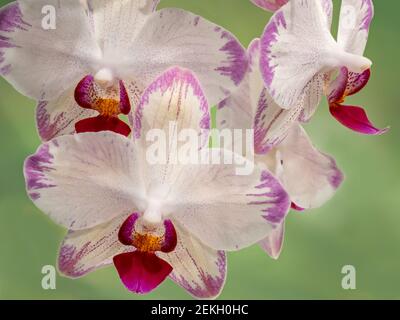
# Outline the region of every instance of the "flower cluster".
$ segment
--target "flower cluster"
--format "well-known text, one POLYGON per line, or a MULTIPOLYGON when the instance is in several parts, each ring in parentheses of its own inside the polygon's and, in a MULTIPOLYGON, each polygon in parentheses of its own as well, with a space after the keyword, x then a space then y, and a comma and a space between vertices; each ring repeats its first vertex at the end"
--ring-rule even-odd
POLYGON ((278 258, 282 248, 285 220, 290 208, 299 211, 320 207, 332 197, 343 181, 343 176, 334 159, 314 147, 301 124, 311 119, 323 96, 327 97, 330 113, 343 125, 359 133, 376 135, 386 132, 372 125, 362 107, 344 105, 345 98, 362 90, 370 78, 371 61, 363 56, 373 13, 372 0, 342 0, 337 41, 331 36, 332 0, 251 0, 259 7, 274 13, 260 38, 254 39, 246 50, 229 31, 195 14, 179 9, 157 9, 158 0, 19 0, 0 9, 0 74, 21 93, 37 101, 36 122, 42 145, 25 161, 24 170, 28 195, 36 205, 54 221, 69 230, 59 251, 58 266, 60 273, 73 278, 80 277, 99 268, 113 264, 126 288, 135 293, 148 293, 169 277, 196 298, 216 298, 222 290, 226 277, 226 252, 258 244, 273 258, 278 258), (232 162, 214 161, 207 163, 180 163, 172 160, 172 150, 168 149, 162 163, 149 163, 146 155, 150 145, 149 134, 170 131, 172 121, 175 133, 190 129, 198 139, 195 149, 208 159, 235 158, 237 162, 251 164, 252 170, 245 175, 238 175, 232 162), (217 105, 216 129, 253 130, 252 155, 229 144, 209 147, 212 131, 210 107, 217 105), (44 28, 43 18, 55 19, 53 28, 44 28), (50 6, 55 16, 44 17, 44 8, 50 6))

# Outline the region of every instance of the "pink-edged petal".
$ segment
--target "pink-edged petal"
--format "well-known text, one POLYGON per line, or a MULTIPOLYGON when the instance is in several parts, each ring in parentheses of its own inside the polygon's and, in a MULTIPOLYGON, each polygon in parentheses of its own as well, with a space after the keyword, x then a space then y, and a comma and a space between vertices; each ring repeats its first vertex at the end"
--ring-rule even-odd
POLYGON ((176 178, 169 194, 169 200, 164 208, 166 212, 171 212, 174 218, 185 228, 205 244, 217 250, 237 250, 255 243, 264 238, 276 224, 280 223, 285 218, 290 205, 289 197, 282 186, 269 171, 261 169, 246 159, 227 150, 211 149, 203 154, 205 159, 220 159, 217 164, 202 164, 181 166, 180 171, 177 172, 176 178), (235 164, 223 164, 228 162, 235 158, 235 164), (241 172, 238 168, 247 168, 241 172))
POLYGON ((356 106, 341 105, 335 104, 330 105, 330 112, 334 118, 346 127, 354 131, 362 134, 371 135, 380 135, 385 133, 390 129, 388 128, 380 129, 374 126, 370 121, 364 109, 360 107, 356 106))
POLYGON ((143 199, 144 187, 141 170, 145 155, 138 153, 133 143, 128 139, 118 134, 110 132, 86 133, 59 137, 41 145, 36 153, 25 160, 24 170, 28 194, 37 206, 52 218, 55 222, 73 230, 90 228, 110 220, 120 215, 130 213, 142 203, 138 200, 143 199))
POLYGON ((260 161, 266 161, 269 168, 274 171, 288 193, 292 202, 298 207, 305 209, 320 207, 333 196, 343 181, 343 175, 333 158, 317 150, 313 145, 304 129, 299 124, 292 127, 286 139, 276 148, 274 153, 270 154, 260 161))
POLYGON ((57 98, 66 91, 70 89, 71 85, 78 82, 80 78, 90 70, 90 63, 100 54, 83 6, 80 1, 65 1, 61 3, 57 0, 38 0, 36 1, 22 1, 14 2, 0 9, 0 73, 21 93, 38 100, 52 100, 57 98), (49 8, 49 6, 56 8, 56 24, 55 29, 45 29, 42 24, 46 21, 46 15, 42 13, 43 8, 49 8))
POLYGON ((40 101, 36 108, 36 122, 39 135, 42 141, 48 141, 57 136, 75 133, 75 123, 83 119, 95 116, 97 112, 88 109, 84 109, 78 106, 74 99, 73 90, 68 90, 57 99, 49 101, 40 101))
POLYGON ((265 252, 272 258, 276 260, 278 259, 281 253, 283 247, 285 228, 285 224, 284 222, 279 225, 264 239, 260 242, 260 245, 265 252))
POLYGON ((122 73, 121 79, 134 75, 148 86, 156 77, 169 67, 178 66, 192 70, 199 79, 211 106, 218 103, 243 80, 247 70, 247 60, 245 50, 236 37, 221 27, 199 16, 183 10, 170 8, 157 11, 150 15, 135 41, 128 42, 130 47, 126 55, 130 59, 122 73))
POLYGON ((277 10, 288 2, 290 0, 251 0, 252 3, 259 7, 268 11, 272 11, 273 12, 277 10))
POLYGON ((249 70, 248 74, 237 90, 228 98, 219 104, 217 115, 217 127, 220 129, 254 129, 254 148, 256 153, 263 154, 270 150, 273 146, 277 144, 286 136, 287 132, 291 126, 298 118, 303 109, 303 105, 300 103, 295 107, 289 110, 282 109, 276 104, 265 88, 259 67, 259 39, 255 39, 251 43, 248 49, 249 61, 249 70))
POLYGON ((200 299, 213 299, 218 297, 222 290, 226 279, 227 271, 227 261, 226 254, 222 251, 217 251, 206 246, 183 228, 177 226, 178 238, 179 240, 175 250, 168 254, 157 254, 170 263, 173 268, 171 275, 172 280, 189 292, 194 297, 200 299))
POLYGON ((193 129, 200 133, 201 131, 210 129, 210 115, 208 103, 199 82, 192 72, 188 70, 176 67, 166 71, 153 82, 145 91, 137 108, 134 113, 134 121, 133 125, 135 138, 145 140, 147 132, 154 129, 161 129, 168 133, 170 122, 176 122, 178 132, 183 129, 193 129))
POLYGON ((348 52, 359 55, 363 55, 367 43, 369 30, 374 14, 374 8, 372 0, 342 0, 339 25, 338 38, 338 44, 348 52))
POLYGON ((119 242, 118 237, 118 232, 122 223, 126 218, 126 214, 114 219, 107 223, 102 224, 93 228, 84 230, 76 231, 70 230, 64 240, 60 248, 58 260, 58 269, 63 275, 74 278, 83 276, 90 272, 102 267, 110 265, 114 256, 127 251, 134 251, 133 247, 128 248, 119 242))
POLYGON ((150 292, 162 283, 171 272, 172 268, 170 264, 152 253, 136 251, 134 252, 123 253, 113 257, 114 264, 117 270, 121 280, 127 289, 138 294, 145 294, 150 292))
MULTIPOLYGON (((326 2, 311 0, 291 1, 276 12, 267 25, 261 39, 261 71, 267 89, 278 105, 286 109, 296 106, 305 94, 307 87, 311 85, 314 78, 326 67, 332 63, 324 52, 334 51, 334 42, 329 29, 329 16, 325 8, 326 2)), ((318 102, 323 87, 319 86, 310 91, 317 94, 314 104, 318 102)))

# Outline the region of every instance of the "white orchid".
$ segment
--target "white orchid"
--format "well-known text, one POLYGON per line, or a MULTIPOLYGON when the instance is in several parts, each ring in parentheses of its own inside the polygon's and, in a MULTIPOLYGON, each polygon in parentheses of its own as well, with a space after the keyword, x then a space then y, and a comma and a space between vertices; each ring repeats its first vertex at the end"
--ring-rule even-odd
POLYGON ((194 14, 178 9, 155 10, 159 0, 72 0, 68 1, 50 0, 18 0, 0 9, 0 73, 20 92, 39 101, 36 114, 38 130, 42 139, 46 141, 56 136, 78 132, 110 130, 126 135, 130 133, 129 126, 117 118, 119 114, 129 114, 132 105, 139 99, 142 91, 155 77, 168 68, 177 65, 193 70, 201 81, 210 103, 214 105, 223 99, 243 79, 246 69, 245 50, 233 35, 222 28, 194 14), (42 12, 43 7, 54 7, 56 29, 43 28, 42 21, 47 18, 42 12))
POLYGON ((277 11, 266 26, 260 42, 261 58, 261 70, 265 85, 269 93, 277 104, 285 109, 295 108, 299 103, 303 104, 303 110, 299 120, 307 121, 311 118, 320 102, 323 94, 327 95, 331 114, 343 125, 357 132, 372 135, 378 135, 384 133, 388 129, 377 129, 369 120, 364 110, 360 107, 348 106, 342 104, 347 96, 355 94, 365 86, 369 79, 372 62, 363 56, 374 11, 372 0, 343 0, 342 5, 337 42, 330 33, 332 18, 332 0, 291 0, 277 11), (339 72, 339 76, 332 83, 332 78, 339 72))
MULTIPOLYGON (((331 198, 342 182, 343 176, 334 159, 317 150, 312 144, 306 132, 297 121, 303 109, 302 103, 291 109, 284 109, 275 103, 265 87, 260 70, 260 40, 255 38, 248 48, 249 62, 249 72, 237 91, 224 101, 220 103, 217 115, 217 127, 221 128, 250 129, 254 129, 254 148, 256 155, 256 160, 270 170, 282 184, 290 196, 293 209, 302 210, 320 207, 331 198)), ((284 222, 261 242, 262 247, 273 257, 277 258, 281 251, 283 240, 284 222)))
MULTIPOLYGON (((151 129, 168 130, 170 120, 177 122, 177 130, 194 129, 200 135, 209 134, 210 118, 208 103, 198 81, 190 71, 174 68, 164 73, 146 89, 134 114, 134 133, 130 139, 112 132, 75 134, 58 137, 42 145, 35 154, 25 161, 25 174, 28 193, 34 203, 55 221, 70 230, 60 250, 59 270, 70 277, 78 277, 113 261, 123 282, 129 290, 140 293, 150 292, 168 276, 198 298, 208 298, 217 296, 221 290, 226 277, 226 257, 224 251, 237 250, 255 243, 263 239, 282 223, 290 205, 287 194, 281 185, 268 170, 255 167, 251 175, 241 176, 235 175, 235 166, 227 164, 187 165, 168 163, 149 166, 145 154, 147 143, 146 136, 151 129)), ((203 147, 201 152, 226 153, 230 151, 203 147)))

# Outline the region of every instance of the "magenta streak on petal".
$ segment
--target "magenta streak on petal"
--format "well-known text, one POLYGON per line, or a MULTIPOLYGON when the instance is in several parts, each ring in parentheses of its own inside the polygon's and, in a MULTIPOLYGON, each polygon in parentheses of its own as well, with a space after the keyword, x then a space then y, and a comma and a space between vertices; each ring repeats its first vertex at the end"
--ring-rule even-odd
POLYGON ((5 61, 5 49, 12 48, 17 48, 18 46, 13 43, 12 38, 6 36, 1 34, 2 33, 4 34, 9 33, 11 34, 17 30, 26 31, 28 27, 32 26, 23 20, 23 16, 21 11, 17 2, 14 2, 8 5, 7 5, 0 9, 0 75, 6 76, 11 70, 11 64, 2 65, 5 61))
POLYGON ((297 205, 296 203, 292 202, 291 203, 291 209, 298 211, 303 211, 306 209, 304 208, 303 208, 297 205))
MULTIPOLYGON (((60 132, 70 125, 75 119, 71 119, 68 121, 66 121, 65 113, 63 112, 59 113, 52 121, 50 115, 47 111, 47 107, 48 103, 47 101, 39 101, 36 110, 36 119, 38 132, 40 136, 43 141, 48 141, 55 137, 60 132)), ((74 128, 68 133, 74 133, 74 128)))
POLYGON ((49 151, 49 144, 43 144, 38 150, 35 154, 27 158, 24 165, 24 171, 27 189, 29 194, 33 200, 37 200, 40 196, 38 192, 33 192, 36 190, 55 187, 56 186, 48 181, 45 174, 55 169, 51 167, 53 159, 53 155, 49 151))
POLYGON ((265 112, 268 107, 267 100, 267 92, 265 88, 264 88, 259 98, 258 105, 255 117, 254 124, 254 145, 255 153, 263 155, 270 151, 273 147, 285 138, 284 134, 279 140, 278 138, 271 140, 266 143, 264 141, 267 134, 276 121, 277 121, 284 111, 283 109, 279 110, 272 119, 265 119, 265 112), (270 121, 266 127, 266 121, 270 121))
POLYGON ((119 81, 120 94, 120 98, 119 107, 122 114, 127 115, 130 113, 131 109, 131 105, 127 91, 125 86, 122 80, 119 81))
POLYGON ((69 245, 62 245, 59 253, 58 262, 58 267, 61 273, 71 277, 77 278, 82 276, 90 272, 94 268, 84 269, 77 268, 77 265, 81 259, 85 256, 87 249, 91 246, 91 242, 86 242, 78 251, 75 246, 69 245))
POLYGON ((171 220, 165 220, 164 223, 165 232, 164 237, 163 243, 161 247, 161 251, 167 253, 171 252, 176 248, 177 242, 177 234, 174 226, 171 220))
POLYGON ((148 293, 153 290, 163 282, 167 276, 171 273, 172 269, 171 265, 167 262, 158 257, 153 253, 149 253, 137 251, 133 252, 123 253, 113 257, 114 264, 117 270, 121 280, 128 290, 136 293, 143 294, 148 293))
POLYGON ((221 39, 227 40, 226 44, 219 50, 223 52, 227 55, 228 59, 222 62, 224 65, 214 69, 224 76, 229 76, 235 85, 239 85, 244 78, 247 72, 248 64, 246 52, 238 40, 229 33, 225 31, 217 31, 221 33, 221 39))
POLYGON ((376 128, 370 121, 365 111, 360 107, 355 106, 339 105, 334 104, 329 107, 331 113, 333 117, 346 127, 354 131, 362 134, 371 135, 380 135, 386 133, 390 128, 380 129, 376 128))
POLYGON ((278 181, 271 173, 267 171, 263 171, 261 175, 260 180, 261 184, 258 185, 254 188, 261 190, 266 188, 271 189, 267 192, 258 194, 246 194, 249 196, 267 198, 268 200, 253 201, 247 204, 252 205, 266 205, 271 204, 272 206, 268 208, 260 210, 267 214, 263 216, 268 222, 274 223, 279 223, 283 220, 287 213, 290 206, 290 201, 289 196, 278 181))
POLYGON ((211 121, 208 103, 199 82, 191 71, 177 67, 175 67, 168 70, 152 83, 149 87, 145 89, 140 102, 135 111, 134 118, 134 137, 138 140, 141 136, 143 114, 145 106, 148 106, 152 95, 160 90, 162 95, 163 95, 169 90, 173 89, 177 84, 187 96, 189 87, 193 90, 194 95, 200 100, 200 110, 203 114, 199 124, 201 129, 209 130, 211 125, 211 121))
POLYGON ((139 218, 139 214, 137 213, 133 213, 125 220, 121 226, 118 234, 118 238, 119 240, 122 244, 132 246, 133 239, 132 237, 135 230, 135 224, 138 218, 139 218))
POLYGON ((209 298, 217 296, 221 290, 224 284, 226 275, 226 255, 224 251, 218 251, 218 257, 215 263, 218 269, 218 273, 214 276, 210 275, 207 271, 199 267, 196 261, 192 256, 188 250, 187 253, 196 267, 202 281, 201 284, 189 280, 191 279, 186 279, 182 276, 178 276, 178 277, 173 274, 172 273, 170 277, 175 281, 181 284, 182 288, 183 287, 196 298, 209 298))
POLYGON ((260 43, 260 39, 258 38, 254 39, 253 39, 249 46, 247 51, 249 66, 249 71, 253 71, 252 69, 253 67, 257 68, 254 71, 257 71, 259 68, 259 55, 260 43))
POLYGON ((360 12, 363 12, 364 9, 362 8, 367 5, 366 14, 363 19, 360 29, 368 31, 373 18, 374 12, 374 8, 372 0, 363 0, 360 12))
POLYGON ((344 176, 341 170, 339 169, 335 159, 332 157, 326 154, 324 154, 326 157, 330 159, 331 164, 330 164, 332 169, 334 173, 333 174, 329 176, 329 181, 331 185, 334 189, 338 189, 342 183, 344 179, 344 176))
POLYGON ((274 70, 276 66, 272 64, 272 56, 271 47, 277 42, 278 32, 278 27, 282 27, 286 29, 287 27, 286 21, 283 12, 279 11, 275 13, 275 14, 267 25, 261 38, 260 59, 260 67, 263 78, 265 83, 268 88, 270 88, 274 77, 274 70))

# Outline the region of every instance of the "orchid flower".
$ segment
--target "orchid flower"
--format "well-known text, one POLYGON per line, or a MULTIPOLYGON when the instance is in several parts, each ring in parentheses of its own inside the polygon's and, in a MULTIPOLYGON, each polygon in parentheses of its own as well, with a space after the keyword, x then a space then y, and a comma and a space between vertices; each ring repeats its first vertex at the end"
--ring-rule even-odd
POLYGON ((159 0, 90 0, 72 1, 46 0, 18 0, 0 9, 0 73, 21 93, 39 101, 36 113, 37 127, 42 140, 47 141, 57 136, 77 132, 111 130, 127 136, 131 129, 117 116, 128 113, 140 97, 143 90, 155 77, 168 68, 177 65, 193 70, 201 81, 210 103, 214 105, 226 97, 230 90, 240 83, 247 68, 244 49, 234 36, 222 28, 194 14, 178 9, 155 10, 159 0), (53 18, 55 26, 47 25, 47 20, 53 18), (53 9, 55 16, 51 17, 52 10, 46 15, 48 8, 53 9))
MULTIPOLYGON (((283 109, 274 102, 264 85, 260 68, 260 39, 254 39, 248 48, 249 62, 249 71, 239 88, 229 97, 219 104, 217 115, 217 127, 221 129, 232 128, 245 130, 254 129, 254 150, 256 154, 256 160, 270 170, 282 184, 289 195, 291 199, 293 209, 301 211, 307 209, 316 208, 321 206, 332 197, 343 181, 343 174, 338 168, 333 158, 319 151, 314 147, 305 131, 297 121, 302 111, 302 105, 289 109, 283 109)), ((282 224, 266 237, 260 244, 272 258, 278 258, 282 248, 284 229, 284 221, 282 224)))
POLYGON ((340 25, 337 42, 330 33, 332 17, 332 0, 291 0, 277 11, 266 26, 261 41, 261 70, 265 85, 268 91, 278 105, 285 109, 294 108, 301 100, 304 105, 300 120, 305 121, 310 119, 319 104, 324 91, 328 97, 331 114, 341 123, 352 130, 365 134, 383 134, 387 129, 380 130, 374 127, 368 119, 364 110, 358 107, 353 107, 342 105, 346 96, 356 93, 363 88, 368 81, 372 62, 368 59, 362 56, 366 45, 370 23, 373 16, 373 5, 371 0, 343 0, 340 21, 340 25), (332 77, 339 70, 340 75, 329 87, 332 77), (346 16, 349 8, 353 8, 351 17, 346 16), (354 21, 349 22, 349 18, 354 21))
MULTIPOLYGON (((35 204, 56 222, 70 230, 60 249, 59 260, 59 270, 67 276, 78 277, 113 262, 124 285, 133 292, 146 293, 154 289, 168 276, 197 298, 214 298, 221 292, 226 276, 226 251, 237 250, 260 241, 281 224, 287 213, 290 203, 287 193, 267 169, 255 167, 251 174, 239 176, 235 174, 235 164, 181 164, 168 161, 164 164, 149 164, 145 151, 148 147, 147 135, 155 130, 167 131, 169 121, 175 121, 177 130, 193 129, 202 142, 205 135, 210 135, 210 111, 205 95, 196 77, 189 70, 174 68, 165 72, 146 88, 133 115, 134 132, 130 139, 112 132, 88 133, 61 136, 41 145, 37 152, 25 161, 25 174, 28 194, 35 204)), ((207 143, 201 148, 202 152, 225 153, 229 150, 209 149, 207 143)))
POLYGON ((290 0, 251 0, 252 3, 261 8, 267 11, 271 11, 274 12, 276 11, 288 2, 290 0))

